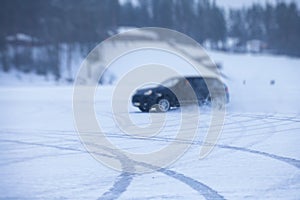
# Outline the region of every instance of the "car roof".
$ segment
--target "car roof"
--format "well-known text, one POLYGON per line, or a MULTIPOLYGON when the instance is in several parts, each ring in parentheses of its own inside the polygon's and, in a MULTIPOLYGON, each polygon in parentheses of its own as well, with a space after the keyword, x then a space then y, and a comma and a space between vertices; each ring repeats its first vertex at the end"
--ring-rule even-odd
POLYGON ((177 77, 180 78, 184 78, 188 80, 195 79, 206 79, 206 80, 210 79, 214 80, 218 80, 222 82, 218 77, 204 76, 185 76, 181 77, 177 77))
POLYGON ((180 79, 185 79, 189 81, 193 80, 194 79, 205 79, 207 81, 212 80, 216 80, 224 84, 224 82, 218 77, 204 76, 200 76, 193 75, 189 76, 177 76, 169 78, 170 79, 177 79, 175 78, 180 79))

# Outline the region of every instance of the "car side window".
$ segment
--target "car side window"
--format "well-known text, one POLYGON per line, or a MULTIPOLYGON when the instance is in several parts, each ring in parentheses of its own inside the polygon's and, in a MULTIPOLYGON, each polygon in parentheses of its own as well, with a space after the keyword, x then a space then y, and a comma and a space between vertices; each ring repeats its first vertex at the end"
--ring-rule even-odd
POLYGON ((199 89, 206 89, 207 87, 206 88, 206 84, 204 80, 205 79, 193 79, 192 83, 195 88, 196 90, 196 88, 199 89))

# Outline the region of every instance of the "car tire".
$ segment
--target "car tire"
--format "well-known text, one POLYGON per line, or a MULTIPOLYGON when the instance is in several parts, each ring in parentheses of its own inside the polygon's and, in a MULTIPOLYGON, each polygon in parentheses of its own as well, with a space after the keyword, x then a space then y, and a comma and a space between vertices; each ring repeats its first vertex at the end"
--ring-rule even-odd
POLYGON ((166 98, 162 98, 160 99, 159 99, 156 106, 156 110, 159 112, 168 112, 166 111, 170 110, 171 105, 169 100, 166 98))
POLYGON ((212 105, 212 101, 210 96, 208 96, 201 101, 199 101, 199 105, 202 106, 206 106, 210 107, 212 105))

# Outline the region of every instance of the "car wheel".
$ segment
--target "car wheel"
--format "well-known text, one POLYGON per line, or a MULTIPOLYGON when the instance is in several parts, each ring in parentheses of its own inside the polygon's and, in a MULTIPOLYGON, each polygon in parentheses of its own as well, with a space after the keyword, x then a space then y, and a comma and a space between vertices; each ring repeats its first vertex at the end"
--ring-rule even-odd
POLYGON ((205 99, 204 98, 202 102, 201 100, 199 105, 202 106, 211 106, 212 104, 212 102, 211 97, 207 96, 205 99))
POLYGON ((170 108, 170 103, 168 99, 164 98, 163 98, 159 100, 157 106, 158 111, 163 112, 167 112, 170 108))

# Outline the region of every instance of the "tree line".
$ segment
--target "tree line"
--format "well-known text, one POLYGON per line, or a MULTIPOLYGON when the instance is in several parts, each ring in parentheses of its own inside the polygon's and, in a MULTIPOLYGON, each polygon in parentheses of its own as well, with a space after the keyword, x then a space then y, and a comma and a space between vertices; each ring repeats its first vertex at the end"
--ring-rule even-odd
POLYGON ((283 2, 280 2, 275 5, 267 4, 263 6, 258 4, 253 4, 250 8, 237 10, 230 10, 228 22, 228 36, 234 37, 239 39, 240 44, 245 44, 247 41, 256 39, 264 42, 265 46, 264 48, 268 50, 272 53, 289 55, 296 56, 300 56, 300 13, 295 3, 287 4, 283 2))
POLYGON ((53 73, 59 80, 61 68, 59 68, 62 50, 68 52, 67 59, 72 59, 72 50, 75 46, 79 46, 82 52, 86 54, 97 44, 111 35, 120 26, 141 27, 154 26, 173 29, 188 35, 200 43, 209 41, 213 47, 222 50, 229 50, 225 44, 228 38, 236 38, 236 46, 245 46, 249 40, 258 40, 264 43, 264 48, 270 52, 296 56, 300 56, 300 42, 299 38, 300 28, 300 15, 296 4, 279 2, 275 5, 270 4, 260 5, 255 3, 252 7, 226 11, 216 5, 215 1, 211 0, 148 0, 126 1, 121 3, 117 0, 38 0, 0 0, 0 38, 1 66, 4 71, 8 71, 13 67, 26 72, 34 71, 41 74, 53 73), (29 41, 25 42, 14 37, 21 33, 29 37, 29 41), (47 57, 42 58, 34 53, 34 48, 41 49, 47 57))

